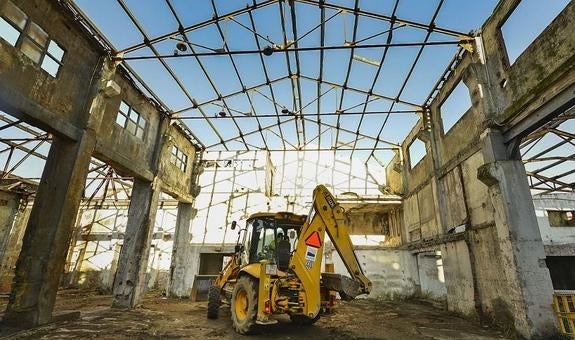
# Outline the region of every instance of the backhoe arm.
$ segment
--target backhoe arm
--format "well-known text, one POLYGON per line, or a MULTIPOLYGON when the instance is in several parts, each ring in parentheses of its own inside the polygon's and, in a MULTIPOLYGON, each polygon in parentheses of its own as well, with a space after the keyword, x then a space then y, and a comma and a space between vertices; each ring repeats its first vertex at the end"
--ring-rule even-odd
POLYGON ((371 281, 365 276, 354 252, 353 247, 348 231, 344 209, 340 206, 325 186, 319 185, 314 189, 313 198, 313 208, 307 222, 302 226, 296 250, 291 258, 289 267, 296 275, 301 283, 306 296, 306 302, 303 314, 313 317, 319 311, 321 299, 320 294, 320 279, 328 289, 338 291, 344 299, 353 298, 360 294, 368 294, 371 290, 371 281), (336 274, 321 273, 321 261, 325 245, 324 240, 326 231, 353 279, 336 274))
POLYGON ((355 253, 348 229, 346 215, 344 209, 340 207, 335 198, 324 185, 318 185, 314 191, 315 202, 320 202, 324 201, 328 206, 327 210, 322 206, 317 212, 322 215, 326 227, 326 231, 328 235, 354 281, 360 284, 355 295, 364 294, 369 294, 372 287, 371 281, 365 276, 355 253))

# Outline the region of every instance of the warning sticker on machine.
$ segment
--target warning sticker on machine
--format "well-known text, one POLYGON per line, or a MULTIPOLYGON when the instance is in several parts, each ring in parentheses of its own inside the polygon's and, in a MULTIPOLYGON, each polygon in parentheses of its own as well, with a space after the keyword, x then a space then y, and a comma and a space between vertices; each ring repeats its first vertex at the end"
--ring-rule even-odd
POLYGON ((318 248, 307 246, 306 249, 306 257, 305 255, 306 260, 313 261, 315 261, 317 255, 318 249, 318 248))
POLYGON ((319 233, 316 231, 315 231, 309 235, 306 239, 305 242, 307 246, 315 247, 316 248, 320 248, 321 246, 321 239, 319 233))

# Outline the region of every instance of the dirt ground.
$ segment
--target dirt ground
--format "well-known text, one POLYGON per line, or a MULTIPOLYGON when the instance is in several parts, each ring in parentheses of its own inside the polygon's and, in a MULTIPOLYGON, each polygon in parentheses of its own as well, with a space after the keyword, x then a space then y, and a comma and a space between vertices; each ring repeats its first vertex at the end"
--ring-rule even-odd
MULTIPOLYGON (((140 307, 132 310, 110 309, 111 297, 93 292, 66 290, 59 293, 55 310, 56 315, 71 311, 81 311, 80 319, 69 321, 60 321, 30 330, 15 332, 4 329, 0 331, 0 338, 15 339, 88 339, 92 338, 105 339, 165 339, 169 338, 202 339, 311 339, 500 339, 504 338, 502 333, 493 329, 485 328, 455 315, 420 302, 386 302, 374 300, 357 300, 349 302, 340 302, 336 314, 323 317, 313 326, 293 327, 288 318, 279 318, 279 324, 264 327, 256 334, 248 337, 238 335, 232 330, 229 307, 222 307, 218 320, 207 320, 206 315, 207 304, 203 302, 190 302, 186 300, 167 299, 157 294, 148 294, 140 307)), ((7 302, 7 296, 0 296, 0 308, 4 309, 7 302)))

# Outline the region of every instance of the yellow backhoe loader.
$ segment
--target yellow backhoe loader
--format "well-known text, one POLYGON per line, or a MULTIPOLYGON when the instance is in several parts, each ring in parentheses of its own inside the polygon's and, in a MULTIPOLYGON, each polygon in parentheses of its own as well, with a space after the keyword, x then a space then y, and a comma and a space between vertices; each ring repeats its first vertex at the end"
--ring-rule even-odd
MULTIPOLYGON (((318 320, 321 313, 331 309, 335 304, 335 292, 339 292, 342 299, 352 299, 361 294, 370 294, 371 282, 364 274, 355 254, 348 231, 345 211, 339 205, 334 197, 322 184, 314 189, 312 208, 308 216, 284 212, 276 213, 257 213, 249 217, 244 228, 240 229, 234 255, 210 287, 209 293, 207 318, 217 318, 219 309, 222 302, 230 304, 233 328, 240 334, 249 334, 258 325, 266 325, 278 322, 272 316, 276 314, 288 314, 293 322, 301 324, 312 324, 318 320), (321 266, 326 232, 352 277, 329 273, 321 273, 321 266)), ((236 223, 232 221, 232 229, 236 229, 236 223)))

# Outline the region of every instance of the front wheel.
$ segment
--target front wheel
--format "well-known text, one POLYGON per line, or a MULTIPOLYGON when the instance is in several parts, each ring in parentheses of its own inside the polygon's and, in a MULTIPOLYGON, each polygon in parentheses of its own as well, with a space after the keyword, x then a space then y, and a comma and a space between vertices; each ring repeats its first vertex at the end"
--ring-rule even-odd
POLYGON ((234 329, 240 334, 248 334, 253 331, 256 325, 256 321, 258 301, 258 286, 256 280, 248 276, 243 276, 238 279, 233 291, 231 301, 231 317, 234 329))
POLYGON ((215 319, 218 318, 220 303, 221 305, 221 297, 220 288, 217 286, 212 284, 209 289, 208 296, 208 301, 207 318, 211 319, 215 319))

